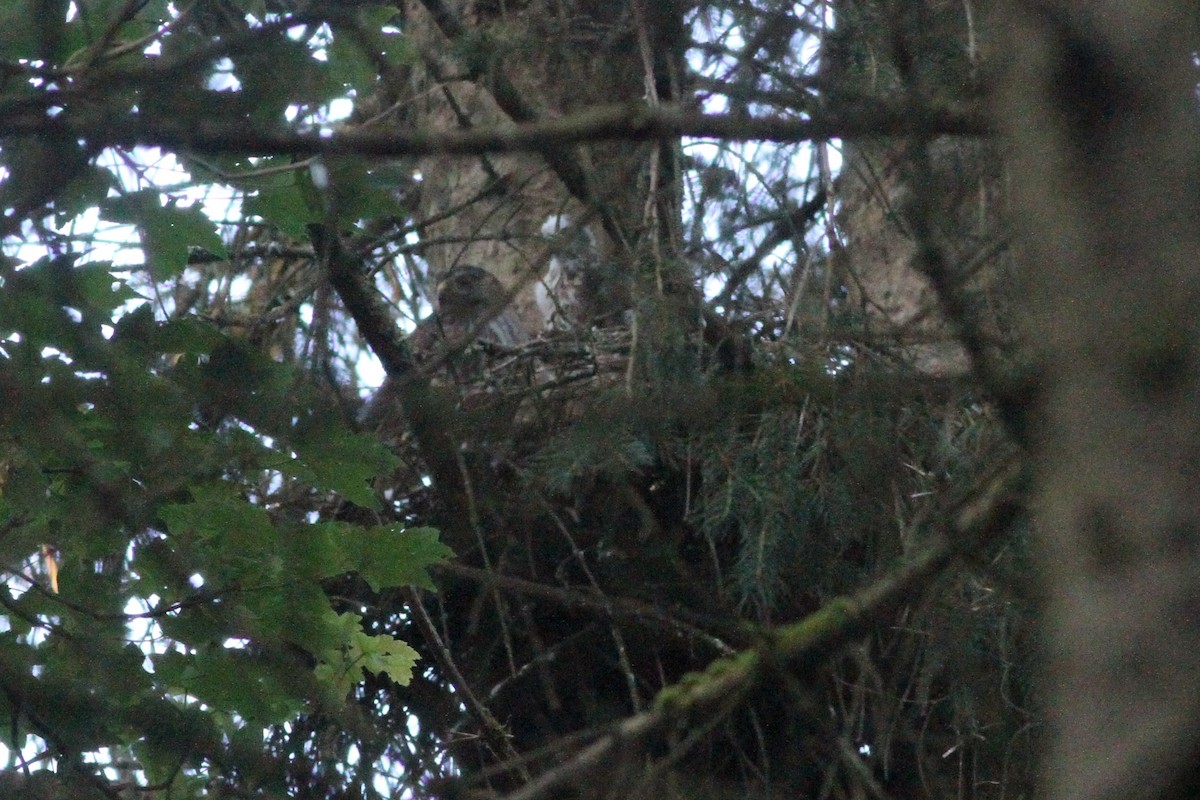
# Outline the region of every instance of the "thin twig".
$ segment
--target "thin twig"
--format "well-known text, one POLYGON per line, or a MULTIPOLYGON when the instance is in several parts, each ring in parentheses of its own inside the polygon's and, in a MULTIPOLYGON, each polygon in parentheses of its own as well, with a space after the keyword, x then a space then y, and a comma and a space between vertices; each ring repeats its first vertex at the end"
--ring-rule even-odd
POLYGON ((446 673, 457 692, 461 693, 466 706, 485 728, 489 742, 503 752, 504 758, 512 763, 526 781, 530 778, 528 770, 511 743, 511 735, 480 700, 457 666, 450 651, 438 633, 424 606, 418 589, 408 587, 404 591, 419 628, 430 646, 439 665, 446 673))
POLYGON ((835 599, 802 621, 779 628, 767 641, 736 656, 717 660, 701 675, 661 691, 650 711, 629 717, 608 734, 559 767, 547 772, 508 796, 506 800, 537 800, 564 784, 585 780, 594 770, 610 762, 618 752, 664 731, 672 723, 696 717, 699 724, 734 700, 745 696, 750 690, 784 666, 792 672, 809 672, 842 648, 869 632, 877 621, 925 591, 934 577, 960 556, 987 544, 1007 529, 1020 508, 1016 498, 1023 474, 1020 462, 1012 456, 983 482, 978 492, 960 506, 940 541, 901 569, 849 597, 835 599))

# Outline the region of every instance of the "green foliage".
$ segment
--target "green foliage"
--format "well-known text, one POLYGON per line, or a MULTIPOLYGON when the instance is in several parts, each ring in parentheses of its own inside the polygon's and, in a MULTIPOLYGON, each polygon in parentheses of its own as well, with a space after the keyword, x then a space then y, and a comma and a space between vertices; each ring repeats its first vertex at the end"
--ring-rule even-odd
MULTIPOLYGON (((302 366, 263 346, 258 331, 223 324, 229 315, 262 313, 260 298, 204 271, 239 258, 238 240, 200 186, 224 185, 235 193, 228 209, 302 241, 308 224, 325 219, 326 201, 294 158, 176 153, 195 183, 146 150, 114 147, 70 127, 102 120, 156 126, 182 138, 213 124, 231 133, 311 129, 337 99, 373 90, 379 63, 411 64, 414 51, 394 26, 395 7, 363 5, 280 29, 278 9, 258 0, 203 3, 181 10, 174 3, 11 3, 0 8, 0 56, 7 67, 0 102, 31 111, 14 124, 46 124, 0 140, 0 197, 6 249, 31 246, 0 264, 0 558, 9 578, 0 590, 0 723, 17 749, 31 736, 60 769, 109 753, 129 753, 145 781, 170 788, 171 798, 202 796, 234 777, 246 791, 280 787, 281 767, 264 753, 265 729, 310 713, 340 715, 364 681, 409 684, 418 653, 335 602, 327 587, 340 580, 381 593, 406 584, 433 589, 428 568, 451 555, 433 530, 389 521, 372 483, 400 463, 377 439, 354 430, 346 401, 302 366), (103 239, 111 230, 126 247, 132 229, 139 262, 103 239)), ((329 161, 338 212, 352 219, 400 214, 394 191, 411 169, 348 158, 329 161)), ((263 297, 261 303, 310 303, 292 283, 293 295, 263 297)))
POLYGON ((745 603, 770 606, 789 585, 782 572, 787 564, 806 573, 804 581, 790 583, 792 590, 813 582, 829 552, 823 524, 827 518, 822 500, 830 493, 819 488, 819 473, 824 444, 820 417, 784 411, 738 421, 741 425, 722 426, 700 449, 705 455, 701 476, 703 491, 694 511, 695 522, 704 535, 716 540, 736 540, 738 556, 732 578, 736 595, 745 603))
POLYGON ((365 671, 387 676, 401 684, 409 684, 418 655, 410 646, 385 634, 372 636, 364 633, 361 627, 361 617, 346 612, 336 618, 344 642, 322 654, 322 662, 316 669, 316 675, 327 690, 329 702, 340 702, 350 691, 352 687, 363 679, 365 671))
POLYGON ((959 7, 942 3, 910 3, 899 9, 879 0, 840 0, 836 4, 839 22, 827 39, 827 68, 835 91, 855 103, 871 96, 885 97, 907 85, 919 85, 931 100, 961 100, 977 92, 975 55, 963 43, 979 39, 986 27, 977 25, 969 31, 965 27, 973 21, 959 7))
POLYGON ((296 450, 296 457, 280 466, 281 471, 293 477, 300 478, 317 487, 334 491, 356 505, 369 508, 379 508, 379 503, 368 482, 376 475, 389 472, 397 466, 397 459, 389 452, 380 448, 377 439, 363 434, 350 434, 327 424, 327 420, 322 420, 316 425, 307 425, 297 430, 292 443, 296 450))
POLYGON ((243 211, 248 215, 260 217, 278 227, 283 233, 296 238, 303 237, 309 224, 321 221, 323 217, 314 189, 306 178, 286 174, 283 178, 274 180, 246 199, 243 211))
POLYGON ((815 376, 810 383, 791 377, 785 390, 769 389, 763 400, 772 409, 764 413, 730 415, 695 442, 695 450, 702 454, 699 488, 691 519, 699 531, 719 546, 732 546, 736 555, 727 580, 739 603, 764 612, 796 599, 818 601, 853 590, 865 570, 890 567, 920 543, 904 536, 902 520, 929 515, 928 504, 968 485, 999 442, 994 422, 984 410, 967 399, 949 410, 939 409, 915 395, 898 404, 887 387, 858 386, 852 373, 838 378, 815 376))
MULTIPOLYGON (((393 636, 364 634, 357 615, 335 613, 322 586, 327 579, 356 572, 377 591, 410 583, 432 588, 426 568, 450 555, 433 530, 361 526, 331 519, 311 521, 279 513, 279 499, 298 492, 377 508, 370 480, 396 466, 396 459, 371 438, 353 432, 298 374, 198 320, 156 321, 146 304, 122 311, 139 298, 107 263, 79 264, 60 256, 7 271, 0 287, 0 389, 6 401, 0 407, 0 526, 0 559, 23 574, 0 593, 7 630, 0 637, 0 671, 10 692, 0 716, 6 728, 39 735, 65 754, 141 743, 151 774, 164 774, 207 758, 243 763, 231 744, 236 738, 317 708, 337 708, 365 671, 407 684, 417 654, 393 636), (38 554, 44 544, 57 550, 59 594, 50 591, 38 554)), ((190 245, 220 246, 198 212, 173 212, 145 195, 143 223, 167 228, 177 257, 190 245)))
POLYGON ((647 466, 653 461, 654 453, 646 438, 627 424, 618 423, 597 413, 569 428, 539 452, 534 462, 535 470, 544 477, 551 492, 562 493, 570 490, 574 482, 581 480, 590 482, 600 478, 622 478, 647 466))
POLYGON ((428 576, 427 567, 452 555, 449 549, 437 541, 437 531, 428 528, 399 531, 394 528, 377 528, 366 532, 356 543, 359 548, 355 568, 375 592, 385 587, 401 585, 414 585, 431 590, 435 588, 428 576))
POLYGON ((103 217, 111 221, 135 225, 140 233, 148 267, 155 280, 165 280, 181 272, 186 265, 189 248, 199 247, 219 256, 226 255, 225 246, 212 223, 197 205, 184 210, 168 204, 164 206, 158 193, 152 190, 143 190, 106 201, 100 206, 103 217))

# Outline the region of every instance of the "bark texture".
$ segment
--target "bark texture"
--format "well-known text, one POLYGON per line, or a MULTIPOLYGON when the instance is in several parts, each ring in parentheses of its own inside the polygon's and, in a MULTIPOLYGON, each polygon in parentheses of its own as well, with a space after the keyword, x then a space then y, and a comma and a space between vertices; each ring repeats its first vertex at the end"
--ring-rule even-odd
MULTIPOLYGON (((843 168, 837 181, 838 227, 841 238, 838 263, 846 283, 850 307, 870 340, 893 346, 915 369, 932 374, 963 374, 970 366, 968 351, 959 341, 965 333, 993 345, 1002 335, 1005 313, 1000 301, 1008 270, 1001 223, 1003 166, 997 146, 990 140, 941 137, 930 141, 864 138, 843 145, 843 168), (935 249, 949 280, 941 286, 929 274, 922 250, 935 249), (956 296, 963 318, 945 312, 946 291, 956 296)), ((828 39, 826 63, 832 98, 851 107, 870 98, 886 103, 911 102, 930 107, 952 107, 979 99, 981 52, 990 35, 968 3, 923 2, 899 4, 865 0, 844 0, 837 4, 838 28, 828 39)))
MULTIPOLYGON (((422 66, 412 74, 410 111, 423 127, 452 129, 549 119, 590 107, 659 95, 663 101, 673 97, 671 66, 680 56, 681 9, 676 3, 532 2, 411 2, 405 6, 411 36, 422 46, 422 66)), ((422 186, 417 215, 423 220, 424 252, 435 278, 458 263, 475 263, 494 273, 514 296, 514 307, 532 333, 542 326, 533 288, 547 270, 550 253, 542 228, 549 216, 563 214, 593 230, 599 246, 610 258, 621 258, 642 222, 642 210, 660 175, 652 174, 647 158, 656 145, 597 143, 586 146, 547 148, 539 153, 498 154, 475 157, 436 155, 419 160, 422 186)))
POLYGON ((1053 732, 1043 769, 1046 797, 1078 800, 1196 797, 1200 731, 1200 472, 1200 146, 1195 92, 1196 8, 1193 3, 1059 2, 1011 3, 1007 9, 1009 65, 998 115, 1013 144, 1014 194, 1030 257, 1024 273, 1029 337, 1037 351, 1040 391, 1031 447, 1040 483, 1041 562, 1049 600, 1045 622, 1053 732))

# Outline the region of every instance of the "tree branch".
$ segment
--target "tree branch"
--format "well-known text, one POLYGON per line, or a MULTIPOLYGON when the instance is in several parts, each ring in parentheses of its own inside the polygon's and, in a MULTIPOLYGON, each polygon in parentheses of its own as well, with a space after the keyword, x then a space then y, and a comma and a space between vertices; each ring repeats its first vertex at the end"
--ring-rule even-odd
MULTIPOLYGON (((468 581, 490 588, 495 588, 508 593, 532 597, 551 602, 568 609, 582 609, 599 615, 607 619, 631 619, 650 628, 691 641, 702 641, 719 653, 728 655, 734 652, 730 645, 705 629, 715 627, 715 620, 702 620, 686 614, 675 616, 667 614, 650 604, 628 598, 607 596, 592 592, 557 587, 446 561, 431 567, 430 571, 434 576, 468 581), (693 617, 691 621, 683 619, 684 615, 693 617)), ((742 645, 747 641, 744 631, 739 631, 728 625, 720 625, 719 635, 742 645)))
POLYGON ((562 785, 586 779, 591 771, 611 762, 619 752, 650 738, 678 721, 700 718, 724 707, 762 683, 779 668, 808 673, 839 650, 869 632, 878 621, 925 591, 932 579, 957 558, 988 544, 1006 530, 1019 511, 1018 495, 1022 479, 1021 463, 1013 456, 994 472, 973 496, 959 508, 941 541, 903 568, 850 597, 833 599, 818 611, 796 623, 782 627, 756 648, 712 662, 703 673, 692 675, 660 692, 651 710, 628 718, 612 731, 561 765, 507 796, 507 800, 536 800, 562 785))
POLYGON ((449 525, 442 529, 452 549, 463 540, 456 532, 467 530, 467 507, 464 488, 455 453, 455 447, 439 411, 441 406, 430 391, 428 378, 416 369, 412 356, 383 304, 368 286, 360 264, 346 252, 336 233, 324 225, 313 224, 309 229, 315 250, 329 277, 330 282, 358 327, 361 334, 381 362, 392 381, 405 416, 412 428, 419 450, 429 467, 434 486, 447 507, 449 525))
POLYGON ((213 118, 168 119, 130 114, 109 117, 107 108, 88 113, 66 111, 53 117, 25 102, 0 108, 0 137, 60 135, 86 140, 94 149, 110 146, 155 146, 213 154, 284 155, 354 155, 372 157, 394 157, 436 154, 475 154, 493 152, 540 151, 578 142, 612 140, 647 141, 677 137, 720 138, 729 141, 794 142, 875 136, 989 135, 993 128, 980 112, 932 108, 918 109, 893 104, 868 106, 803 119, 703 114, 673 104, 651 108, 638 103, 601 106, 557 119, 465 129, 416 131, 412 132, 343 129, 331 135, 248 129, 242 120, 226 122, 213 118))

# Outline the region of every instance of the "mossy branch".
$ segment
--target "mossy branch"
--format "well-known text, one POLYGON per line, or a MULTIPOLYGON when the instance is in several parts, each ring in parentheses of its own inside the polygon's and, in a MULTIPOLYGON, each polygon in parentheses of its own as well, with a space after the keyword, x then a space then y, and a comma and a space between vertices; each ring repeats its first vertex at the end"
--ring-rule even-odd
POLYGON ((534 800, 567 783, 581 781, 589 772, 613 761, 615 755, 684 720, 698 720, 729 707, 781 668, 800 673, 812 670, 847 645, 859 639, 900 606, 920 596, 935 578, 959 556, 977 551, 1004 533, 1021 510, 1020 493, 1024 473, 1019 459, 1013 456, 987 477, 966 502, 962 503, 939 541, 907 565, 849 597, 836 598, 802 620, 770 631, 758 646, 712 662, 705 671, 690 674, 660 692, 649 711, 627 718, 615 729, 559 767, 545 773, 510 795, 506 800, 534 800))

